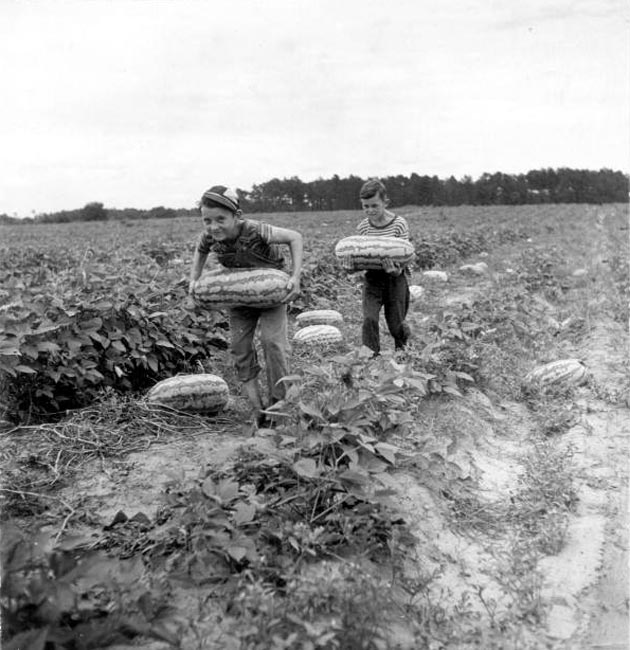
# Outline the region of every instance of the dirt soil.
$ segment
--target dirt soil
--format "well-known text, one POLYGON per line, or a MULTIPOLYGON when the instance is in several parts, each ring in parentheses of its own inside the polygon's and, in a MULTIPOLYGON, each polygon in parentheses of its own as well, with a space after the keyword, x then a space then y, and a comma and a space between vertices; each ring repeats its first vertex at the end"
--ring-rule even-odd
MULTIPOLYGON (((546 630, 523 646, 569 650, 602 648, 620 650, 629 647, 628 601, 628 443, 630 439, 630 409, 593 397, 589 388, 578 399, 580 421, 563 436, 560 444, 572 448, 578 499, 577 510, 570 518, 565 545, 557 555, 544 557, 539 566, 544 578, 541 595, 547 614, 546 630)), ((185 483, 195 479, 203 467, 218 467, 242 444, 264 450, 269 441, 265 434, 247 438, 241 429, 154 444, 145 452, 132 454, 123 461, 98 463, 84 469, 81 476, 63 497, 72 500, 81 494, 82 505, 107 525, 120 509, 130 516, 139 511, 154 516, 165 484, 176 477, 185 483)), ((425 573, 448 557, 453 560, 432 587, 435 596, 456 603, 471 586, 482 588, 485 598, 495 598, 501 604, 502 592, 492 576, 493 557, 485 546, 450 530, 430 492, 410 471, 400 471, 392 475, 392 486, 399 491, 398 506, 417 538, 419 565, 407 567, 411 577, 416 570, 425 573)), ((520 471, 519 460, 531 428, 524 408, 516 403, 493 404, 483 394, 473 391, 456 406, 467 413, 470 426, 466 447, 480 473, 480 488, 489 502, 515 490, 520 471)), ((620 369, 624 363, 623 330, 611 322, 600 324, 583 349, 583 358, 601 389, 618 385, 620 369)), ((402 647, 413 648, 402 630, 398 639, 402 647)), ((153 642, 152 648, 164 647, 153 642)))

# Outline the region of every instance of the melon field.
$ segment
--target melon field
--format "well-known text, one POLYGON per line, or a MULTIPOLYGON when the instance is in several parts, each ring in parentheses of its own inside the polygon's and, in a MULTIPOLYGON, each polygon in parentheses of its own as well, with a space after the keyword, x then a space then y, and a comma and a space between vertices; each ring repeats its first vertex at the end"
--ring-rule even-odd
POLYGON ((395 354, 383 319, 381 326, 382 355, 371 359, 361 347, 361 277, 344 273, 333 253, 337 240, 354 233, 360 211, 253 215, 274 225, 297 229, 304 235, 305 253, 301 294, 289 307, 290 337, 298 330, 297 316, 308 309, 338 310, 342 342, 293 343, 286 399, 278 405, 273 427, 257 429, 234 375, 228 349, 230 332, 225 312, 193 309, 186 299, 188 271, 201 220, 167 219, 0 227, 0 452, 2 459, 2 647, 6 650, 178 649, 193 650, 579 649, 628 647, 628 442, 630 435, 630 380, 628 352, 629 257, 627 204, 398 208, 409 222, 417 257, 412 273, 414 289, 408 320, 413 335, 406 351, 395 354), (164 378, 201 373, 220 375, 230 388, 227 406, 214 416, 164 409, 146 400, 149 389, 164 378), (541 366, 564 359, 553 383, 541 366))

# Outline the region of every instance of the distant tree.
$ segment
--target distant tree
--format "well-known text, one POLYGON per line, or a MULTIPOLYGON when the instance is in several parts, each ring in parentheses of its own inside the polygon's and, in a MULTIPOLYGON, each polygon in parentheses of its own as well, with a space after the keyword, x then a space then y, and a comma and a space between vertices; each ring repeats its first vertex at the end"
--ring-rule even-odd
POLYGON ((86 221, 102 221, 108 219, 108 213, 104 208, 103 203, 97 202, 92 202, 87 204, 82 208, 81 213, 81 220, 86 221))
POLYGON ((171 208, 166 208, 162 206, 157 206, 150 209, 148 215, 149 218, 172 218, 176 216, 176 211, 171 208))

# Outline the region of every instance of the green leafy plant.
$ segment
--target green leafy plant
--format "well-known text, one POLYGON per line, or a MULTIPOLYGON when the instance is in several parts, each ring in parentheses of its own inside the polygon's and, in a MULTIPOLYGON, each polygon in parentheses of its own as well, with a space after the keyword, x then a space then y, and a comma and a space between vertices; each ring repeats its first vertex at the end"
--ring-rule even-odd
POLYGON ((2 548, 2 582, 1 599, 3 628, 2 633, 3 647, 9 650, 41 650, 52 647, 62 650, 99 648, 139 636, 152 637, 177 645, 177 637, 167 624, 171 613, 167 603, 168 594, 162 584, 159 592, 147 585, 141 560, 123 561, 82 549, 90 540, 73 538, 57 543, 53 532, 43 530, 28 536, 11 524, 3 529, 2 548))
POLYGON ((154 287, 128 281, 126 292, 112 295, 108 290, 109 282, 93 271, 85 286, 69 286, 59 295, 38 294, 34 284, 11 308, 0 313, 0 376, 8 394, 7 414, 15 421, 27 421, 89 404, 105 386, 120 391, 137 391, 164 377, 191 370, 200 361, 227 347, 225 332, 227 325, 223 314, 183 312, 180 306, 184 302, 185 292, 182 284, 176 284, 169 291, 156 293, 154 287))

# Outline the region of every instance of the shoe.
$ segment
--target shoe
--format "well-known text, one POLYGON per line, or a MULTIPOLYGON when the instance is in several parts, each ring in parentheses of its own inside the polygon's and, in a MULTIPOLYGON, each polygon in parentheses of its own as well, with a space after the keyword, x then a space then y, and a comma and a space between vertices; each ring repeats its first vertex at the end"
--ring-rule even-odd
POLYGON ((275 418, 271 417, 263 411, 259 411, 255 419, 257 428, 261 428, 270 429, 274 428, 276 424, 275 418))

